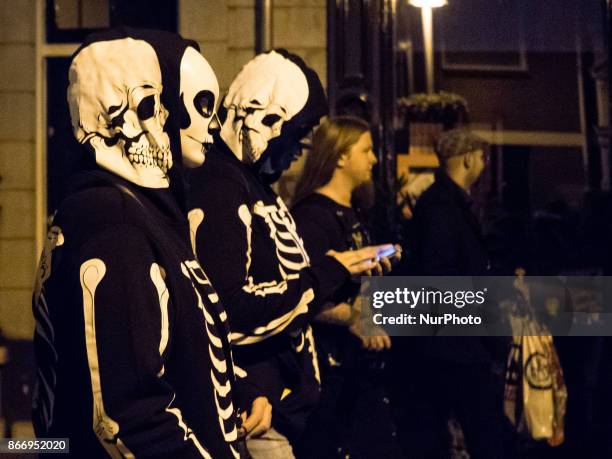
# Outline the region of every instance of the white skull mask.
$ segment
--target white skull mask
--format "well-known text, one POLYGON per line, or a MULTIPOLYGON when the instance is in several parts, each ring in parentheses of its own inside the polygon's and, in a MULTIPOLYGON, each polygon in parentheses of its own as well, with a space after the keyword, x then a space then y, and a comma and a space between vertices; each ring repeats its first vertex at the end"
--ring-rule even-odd
POLYGON ((180 95, 183 106, 183 114, 181 124, 181 138, 182 156, 184 164, 189 167, 197 167, 203 163, 207 152, 212 145, 213 141, 212 133, 220 128, 216 112, 216 105, 219 95, 219 85, 213 70, 204 57, 192 47, 188 47, 185 51, 181 60, 180 73, 180 95))
POLYGON ((297 64, 273 51, 257 56, 245 65, 232 83, 224 100, 224 106, 227 110, 227 117, 221 128, 221 136, 227 145, 240 160, 248 164, 257 162, 267 148, 270 140, 280 135, 283 123, 289 120, 305 106, 309 93, 306 77, 297 64))
POLYGON ((82 49, 73 60, 70 69, 68 94, 73 130, 78 141, 83 144, 89 143, 94 150, 97 164, 138 185, 153 188, 169 187, 167 172, 173 166, 168 136, 163 129, 168 113, 159 100, 162 88, 160 67, 154 49, 145 41, 126 38, 114 40, 95 42, 82 49))

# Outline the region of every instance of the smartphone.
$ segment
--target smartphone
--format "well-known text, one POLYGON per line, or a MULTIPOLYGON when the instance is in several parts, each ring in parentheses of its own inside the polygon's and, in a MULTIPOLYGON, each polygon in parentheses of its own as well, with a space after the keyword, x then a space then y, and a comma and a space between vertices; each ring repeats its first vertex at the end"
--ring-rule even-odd
POLYGON ((391 246, 391 247, 382 250, 377 253, 377 260, 380 260, 381 257, 386 257, 390 259, 396 255, 398 251, 397 250, 395 246, 391 246))

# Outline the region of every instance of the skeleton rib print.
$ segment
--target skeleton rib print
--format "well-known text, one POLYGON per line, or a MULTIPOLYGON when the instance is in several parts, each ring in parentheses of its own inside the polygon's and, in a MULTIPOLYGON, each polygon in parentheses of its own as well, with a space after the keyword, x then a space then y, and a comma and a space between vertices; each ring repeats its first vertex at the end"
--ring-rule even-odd
POLYGON ((270 230, 270 236, 275 243, 277 256, 280 263, 279 267, 287 269, 288 275, 296 274, 303 268, 309 266, 309 259, 301 239, 298 235, 296 229, 296 225, 294 221, 281 198, 277 196, 276 205, 264 205, 260 202, 256 203, 253 209, 254 214, 264 219, 270 230))
MULTIPOLYGON (((152 263, 150 271, 151 279, 157 291, 159 299, 161 314, 161 328, 159 349, 160 359, 166 349, 169 336, 168 306, 169 294, 162 272, 162 268, 156 263, 152 263)), ((173 406, 175 395, 166 408, 166 412, 176 416, 179 427, 184 431, 184 441, 191 440, 203 458, 208 459, 213 459, 207 450, 203 447, 193 431, 186 424, 183 419, 181 410, 173 406)), ((157 376, 160 377, 165 373, 163 365, 157 376)))
MULTIPOLYGON (((245 204, 241 205, 238 210, 238 215, 245 227, 247 243, 246 264, 246 284, 242 288, 247 293, 264 297, 268 295, 282 294, 286 292, 288 282, 299 277, 299 271, 309 265, 309 259, 302 242, 297 233, 295 223, 281 198, 278 196, 274 205, 265 205, 260 201, 253 206, 252 213, 245 204), (256 283, 250 271, 252 251, 252 224, 253 215, 262 218, 269 230, 269 236, 274 243, 281 279, 256 283)), ((283 315, 272 320, 263 326, 257 327, 248 334, 236 332, 231 333, 232 344, 243 345, 252 344, 263 340, 284 330, 298 315, 307 313, 309 304, 314 298, 314 293, 312 289, 308 289, 302 294, 294 308, 283 315)))
MULTIPOLYGON (((198 300, 198 306, 204 317, 204 327, 208 336, 209 342, 208 352, 211 363, 210 377, 214 388, 214 398, 217 409, 219 425, 227 442, 234 442, 237 438, 237 431, 233 417, 234 411, 231 395, 231 382, 227 359, 231 360, 229 364, 233 368, 233 363, 231 359, 231 354, 227 355, 223 347, 221 333, 225 333, 229 344, 229 329, 226 314, 218 314, 221 328, 216 324, 214 319, 207 307, 203 297, 200 293, 201 290, 214 310, 219 299, 207 277, 197 261, 193 260, 181 263, 181 270, 184 276, 190 280, 198 300)), ((240 457, 232 446, 232 451, 235 457, 240 457)))

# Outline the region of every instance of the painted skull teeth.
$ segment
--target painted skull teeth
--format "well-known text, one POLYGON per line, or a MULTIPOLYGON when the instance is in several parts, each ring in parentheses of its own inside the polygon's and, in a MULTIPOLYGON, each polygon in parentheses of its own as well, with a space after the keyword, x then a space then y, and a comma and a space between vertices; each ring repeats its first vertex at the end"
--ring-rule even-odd
POLYGON ((170 151, 169 147, 164 145, 161 149, 147 144, 148 145, 137 146, 129 149, 128 154, 128 158, 131 163, 143 167, 159 167, 165 174, 171 166, 170 155, 170 151))
POLYGON ((247 129, 243 128, 241 131, 242 136, 243 150, 243 154, 248 164, 252 164, 256 162, 263 152, 263 150, 259 151, 256 147, 257 143, 256 140, 251 137, 247 129))

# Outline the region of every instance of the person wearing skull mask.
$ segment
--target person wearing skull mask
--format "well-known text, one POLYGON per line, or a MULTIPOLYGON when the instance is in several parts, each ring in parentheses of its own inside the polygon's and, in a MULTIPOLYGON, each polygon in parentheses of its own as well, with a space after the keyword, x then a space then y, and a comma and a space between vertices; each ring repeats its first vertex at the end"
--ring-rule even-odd
POLYGON ((220 111, 222 122, 221 131, 215 138, 215 151, 209 155, 205 164, 190 175, 189 214, 196 253, 207 268, 213 282, 227 305, 234 353, 237 363, 248 372, 245 396, 250 392, 265 395, 273 405, 272 429, 260 438, 247 438, 247 447, 254 458, 293 457, 292 447, 303 433, 307 417, 317 402, 319 393, 319 373, 313 337, 308 322, 317 314, 327 298, 353 274, 361 273, 378 265, 376 261, 379 247, 370 247, 350 252, 332 252, 312 267, 289 210, 268 184, 278 178, 300 150, 300 141, 327 111, 327 102, 318 75, 299 58, 283 49, 258 55, 245 65, 231 84, 220 111))
POLYGON ((189 94, 178 78, 193 69, 209 72, 209 91, 215 99, 219 94, 216 78, 195 44, 170 33, 132 29, 117 29, 92 35, 73 56, 69 76, 68 98, 75 137, 82 144, 87 167, 73 178, 71 189, 54 216, 41 259, 33 299, 36 327, 34 339, 38 368, 33 407, 33 420, 37 437, 69 437, 71 457, 239 458, 237 419, 233 401, 235 368, 232 361, 226 312, 209 280, 193 255, 178 171, 174 165, 182 161, 203 162, 208 135, 184 140, 185 157, 181 157, 181 105, 178 94, 189 94))

